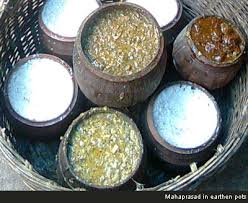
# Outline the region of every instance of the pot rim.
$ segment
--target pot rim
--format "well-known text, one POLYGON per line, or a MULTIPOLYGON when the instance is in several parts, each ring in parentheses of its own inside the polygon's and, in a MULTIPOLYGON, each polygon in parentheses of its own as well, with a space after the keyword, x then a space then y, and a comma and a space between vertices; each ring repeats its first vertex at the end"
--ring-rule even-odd
POLYGON ((180 0, 176 0, 178 7, 178 11, 176 16, 170 23, 166 25, 161 27, 161 29, 164 33, 165 32, 173 27, 178 23, 182 16, 183 10, 183 5, 181 1, 180 0))
POLYGON ((124 2, 118 2, 114 3, 111 3, 105 4, 101 6, 93 12, 85 19, 80 27, 74 48, 74 55, 77 50, 79 56, 79 60, 84 63, 86 63, 86 65, 87 69, 91 71, 91 72, 99 77, 112 82, 127 82, 135 80, 144 77, 155 69, 161 58, 163 54, 164 48, 164 38, 159 25, 155 18, 147 10, 140 6, 132 3, 124 2), (119 7, 120 9, 120 5, 122 7, 129 7, 129 8, 138 10, 144 14, 155 24, 160 40, 159 46, 157 50, 157 54, 148 66, 144 68, 140 71, 136 73, 129 75, 120 76, 116 76, 105 73, 93 66, 84 52, 83 48, 82 47, 82 36, 84 31, 87 26, 88 23, 97 16, 106 10, 108 10, 114 7, 119 7))
POLYGON ((76 37, 69 37, 60 35, 48 29, 46 25, 44 23, 42 19, 42 14, 44 7, 39 11, 38 22, 40 28, 44 33, 44 34, 53 39, 59 41, 63 43, 74 43, 76 39, 76 37))
POLYGON ((146 116, 149 133, 149 137, 150 135, 154 141, 155 140, 157 144, 173 153, 176 153, 185 155, 189 155, 196 154, 202 152, 211 146, 216 140, 220 132, 222 121, 221 115, 220 114, 220 110, 217 103, 215 99, 207 90, 200 86, 194 83, 187 81, 176 81, 178 82, 173 82, 169 83, 164 86, 158 91, 156 93, 149 102, 148 107, 146 112, 146 116), (162 139, 157 130, 154 124, 153 119, 153 109, 154 103, 160 93, 165 89, 174 85, 187 85, 200 90, 208 96, 209 98, 213 103, 217 112, 217 120, 218 120, 216 128, 213 134, 210 139, 206 142, 197 147, 193 148, 182 148, 174 146, 167 142, 166 140, 162 139))
POLYGON ((56 124, 60 122, 66 118, 70 114, 74 107, 76 103, 78 96, 78 87, 73 75, 71 67, 65 62, 61 59, 55 56, 47 54, 34 54, 20 60, 16 63, 10 71, 6 78, 3 89, 4 94, 4 98, 5 104, 11 116, 16 120, 28 126, 41 128, 44 127, 48 127, 56 124), (46 121, 33 121, 23 117, 16 112, 11 105, 8 97, 8 93, 7 88, 10 77, 15 70, 16 72, 16 68, 17 68, 24 64, 28 61, 37 58, 44 58, 52 60, 62 65, 68 72, 71 77, 73 84, 74 91, 73 92, 73 96, 70 104, 66 110, 59 116, 53 119, 46 121))
POLYGON ((221 68, 228 67, 231 65, 238 63, 243 56, 244 56, 246 49, 246 42, 245 38, 243 34, 240 30, 238 26, 237 26, 229 20, 220 16, 214 15, 203 15, 195 18, 189 23, 186 29, 186 35, 187 41, 192 51, 195 55, 197 59, 205 64, 212 66, 214 66, 214 68, 221 68), (191 37, 191 30, 194 23, 199 19, 203 18, 207 18, 208 17, 215 17, 224 21, 230 25, 231 25, 234 30, 238 33, 241 40, 242 41, 241 46, 242 49, 238 57, 236 57, 236 59, 231 62, 218 63, 211 60, 202 54, 200 54, 191 37))
POLYGON ((86 188, 91 188, 101 190, 110 190, 121 187, 122 186, 131 180, 134 181, 133 178, 138 171, 141 165, 144 155, 144 145, 142 137, 140 132, 137 126, 133 120, 125 114, 117 110, 107 107, 95 107, 79 115, 72 123, 69 127, 65 134, 61 143, 61 145, 60 149, 64 151, 61 152, 64 154, 65 160, 64 160, 67 166, 69 171, 73 176, 82 186, 86 186, 86 188), (133 128, 139 140, 140 148, 140 156, 139 156, 137 164, 134 171, 123 181, 113 186, 98 186, 94 184, 89 183, 86 181, 78 177, 73 170, 68 157, 68 148, 67 150, 69 140, 72 134, 71 134, 82 120, 86 119, 92 115, 99 113, 105 113, 107 112, 114 113, 119 115, 127 121, 133 128))

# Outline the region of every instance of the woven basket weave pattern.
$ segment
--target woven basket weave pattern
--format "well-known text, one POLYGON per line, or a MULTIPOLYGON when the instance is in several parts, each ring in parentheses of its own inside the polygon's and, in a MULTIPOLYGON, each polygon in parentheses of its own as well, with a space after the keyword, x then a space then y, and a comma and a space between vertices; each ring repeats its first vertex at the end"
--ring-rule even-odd
MULTIPOLYGON (((248 130, 248 66, 242 68, 239 74, 232 83, 225 88, 225 99, 228 100, 225 114, 226 125, 224 128, 224 133, 226 137, 224 144, 218 146, 215 155, 202 166, 198 168, 193 165, 191 172, 181 177, 179 176, 173 179, 153 188, 145 188, 141 185, 136 190, 178 190, 193 189, 205 179, 211 176, 225 166, 230 157, 235 153, 246 138, 248 130)), ((0 86, 1 88, 10 67, 14 64, 21 58, 28 56, 37 52, 40 45, 37 20, 39 9, 43 5, 43 0, 8 0, 0 0, 0 86)), ((30 163, 22 158, 16 151, 12 144, 14 138, 11 134, 11 127, 4 115, 0 105, 0 149, 11 166, 16 171, 22 176, 24 181, 31 189, 38 190, 69 190, 60 186, 56 183, 39 175, 32 167, 30 163)), ((184 0, 185 14, 189 19, 197 15, 203 14, 216 14, 225 17, 240 26, 248 37, 248 2, 245 0, 218 0, 214 1, 210 0, 184 0)))

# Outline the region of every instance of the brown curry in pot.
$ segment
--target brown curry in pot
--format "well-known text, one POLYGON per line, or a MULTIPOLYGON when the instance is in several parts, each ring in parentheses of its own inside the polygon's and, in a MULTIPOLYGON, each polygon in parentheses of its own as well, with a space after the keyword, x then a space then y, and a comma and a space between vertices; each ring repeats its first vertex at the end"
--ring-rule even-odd
POLYGON ((239 57, 242 52, 242 39, 240 35, 233 25, 224 19, 217 17, 213 16, 210 16, 197 19, 195 23, 193 24, 190 32, 191 38, 196 47, 201 54, 210 60, 216 63, 231 63, 235 61, 239 57))

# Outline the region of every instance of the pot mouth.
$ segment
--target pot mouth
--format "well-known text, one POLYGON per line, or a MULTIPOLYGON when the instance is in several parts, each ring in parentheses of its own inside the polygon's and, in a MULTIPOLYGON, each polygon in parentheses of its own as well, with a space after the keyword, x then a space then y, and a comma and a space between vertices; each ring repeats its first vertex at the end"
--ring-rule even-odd
POLYGON ((173 82, 166 85, 157 92, 150 101, 146 112, 146 116, 149 133, 149 136, 151 136, 151 139, 155 141, 160 147, 170 151, 171 152, 178 154, 185 155, 192 155, 200 153, 204 151, 210 147, 216 140, 219 134, 221 127, 222 120, 221 117, 219 108, 217 103, 213 96, 205 89, 202 87, 194 83, 186 81, 179 81, 177 82, 173 82), (164 138, 160 134, 158 130, 155 125, 153 114, 153 113, 155 102, 159 95, 166 89, 171 87, 173 86, 177 86, 181 87, 185 86, 190 87, 194 90, 198 90, 205 94, 209 99, 212 103, 216 111, 217 119, 217 121, 215 129, 211 136, 210 136, 208 140, 203 143, 199 144, 195 147, 180 147, 170 143, 164 138))
POLYGON ((45 34, 46 35, 53 39, 62 43, 72 43, 72 44, 76 41, 76 37, 69 37, 60 35, 48 29, 48 28, 44 23, 42 19, 42 8, 39 13, 38 22, 40 28, 45 34))
POLYGON ((243 34, 237 26, 230 21, 222 17, 214 15, 202 15, 204 16, 199 16, 195 18, 191 21, 186 29, 186 36, 191 49, 195 55, 197 59, 198 59, 204 63, 210 65, 214 66, 216 68, 220 68, 227 67, 240 61, 238 60, 245 54, 246 46, 246 42, 245 38, 243 34), (212 17, 218 19, 219 19, 231 26, 232 29, 238 34, 241 41, 240 46, 241 50, 238 56, 237 56, 231 61, 218 62, 210 59, 206 56, 201 53, 195 44, 195 43, 192 38, 191 33, 193 25, 199 20, 202 19, 209 18, 207 17, 212 17))
POLYGON ((73 75, 71 67, 65 62, 61 59, 55 56, 47 54, 34 54, 20 60, 15 64, 8 74, 5 81, 3 89, 4 95, 5 104, 9 114, 16 120, 25 125, 33 127, 42 128, 51 126, 63 121, 66 117, 67 118, 73 109, 76 103, 78 96, 78 87, 74 78, 73 75), (65 68, 71 78, 73 86, 73 93, 71 101, 69 105, 60 115, 55 117, 55 118, 44 121, 35 121, 24 117, 18 114, 14 109, 11 104, 8 94, 8 84, 11 76, 19 67, 34 59, 48 59, 60 64, 61 68, 65 68))
POLYGON ((141 7, 135 4, 124 2, 118 2, 114 3, 109 3, 105 4, 96 10, 87 17, 82 24, 79 30, 80 35, 78 35, 74 49, 74 55, 77 50, 79 56, 78 60, 82 61, 86 64, 88 69, 99 77, 109 81, 118 82, 125 82, 132 81, 137 79, 142 78, 152 71, 156 66, 159 62, 162 56, 164 49, 164 38, 159 26, 156 20, 148 11, 141 7), (90 60, 85 51, 82 44, 82 40, 85 34, 87 35, 87 31, 91 24, 98 16, 113 10, 118 9, 129 9, 137 11, 149 19, 150 22, 155 26, 159 41, 156 54, 149 64, 138 72, 129 75, 125 75, 119 76, 109 74, 102 71, 93 64, 90 60))
POLYGON ((93 11, 99 7, 99 3, 97 0, 93 1, 92 0, 78 1, 71 4, 69 0, 46 0, 39 12, 39 22, 42 27, 43 31, 49 36, 62 42, 74 42, 76 39, 78 31, 82 21, 93 11))
POLYGON ((102 190, 110 190, 121 187, 122 186, 126 183, 133 179, 139 169, 143 159, 144 151, 144 147, 142 137, 139 130, 133 120, 123 113, 119 111, 105 107, 97 107, 89 110, 84 113, 82 113, 77 119, 76 118, 68 129, 62 141, 62 145, 61 149, 63 150, 64 158, 67 160, 64 160, 69 169, 68 169, 73 176, 81 185, 83 187, 102 190), (137 160, 137 163, 134 169, 131 174, 127 176, 124 180, 114 184, 115 185, 109 186, 103 186, 92 183, 86 180, 79 177, 73 168, 72 164, 70 160, 69 150, 70 144, 69 144, 71 140, 73 135, 82 121, 84 121, 94 115, 100 114, 102 113, 106 113, 115 114, 131 125, 132 128, 135 132, 137 140, 138 138, 139 148, 139 156, 137 160))
POLYGON ((163 32, 165 32, 170 29, 172 28, 178 23, 182 16, 183 10, 183 6, 181 1, 180 0, 176 0, 178 6, 178 10, 177 14, 174 19, 174 20, 170 22, 170 23, 165 26, 164 26, 161 28, 163 32))

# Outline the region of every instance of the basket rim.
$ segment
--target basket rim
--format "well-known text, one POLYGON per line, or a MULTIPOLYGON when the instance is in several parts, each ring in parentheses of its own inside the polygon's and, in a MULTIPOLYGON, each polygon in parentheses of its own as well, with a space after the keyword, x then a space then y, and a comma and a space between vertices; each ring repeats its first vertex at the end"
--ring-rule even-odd
MULTIPOLYGON (((225 166, 229 159, 236 153, 234 153, 242 144, 248 136, 244 133, 238 134, 240 133, 232 132, 238 136, 233 136, 233 138, 226 146, 220 145, 217 148, 217 150, 213 157, 207 161, 204 165, 200 167, 195 171, 192 170, 191 172, 182 176, 178 176, 166 182, 151 188, 146 188, 142 185, 137 183, 137 187, 136 191, 167 191, 172 190, 176 191, 181 190, 193 183, 200 177, 202 177, 201 183, 210 173, 216 173, 221 166, 225 166)), ((5 133, 5 129, 0 126, 0 150, 3 154, 3 158, 4 158, 12 169, 22 176, 23 180, 28 187, 33 190, 36 190, 37 186, 40 186, 41 190, 69 191, 77 190, 86 191, 84 188, 76 189, 72 189, 60 186, 58 183, 42 176, 32 169, 32 165, 26 160, 14 151, 12 147, 8 137, 5 133), (21 164, 17 164, 14 162, 20 162, 21 164), (34 186, 33 184, 38 184, 34 186)))

